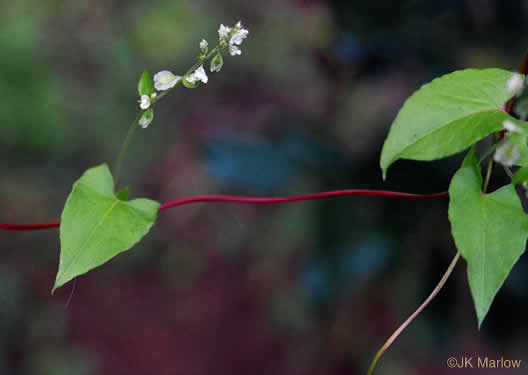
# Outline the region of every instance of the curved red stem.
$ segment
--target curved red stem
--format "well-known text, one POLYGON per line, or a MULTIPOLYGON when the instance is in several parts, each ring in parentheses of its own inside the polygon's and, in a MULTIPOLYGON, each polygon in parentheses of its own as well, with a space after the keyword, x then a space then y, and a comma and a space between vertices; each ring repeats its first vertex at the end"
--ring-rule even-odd
POLYGON ((15 225, 17 224, 8 224, 0 223, 0 229, 11 231, 24 231, 37 230, 50 228, 59 227, 60 226, 60 222, 51 222, 51 223, 29 224, 15 225))
MULTIPOLYGON (((327 198, 345 196, 375 196, 421 200, 444 198, 449 197, 447 192, 424 195, 387 191, 350 189, 348 190, 342 190, 287 197, 249 197, 237 196, 207 195, 184 198, 168 202, 161 205, 160 211, 173 207, 194 203, 205 202, 232 202, 250 204, 276 204, 327 198)), ((53 222, 51 223, 31 224, 17 225, 0 223, 0 229, 11 231, 23 231, 36 230, 59 227, 61 222, 53 222)))
POLYGON ((399 198, 423 200, 426 199, 435 199, 449 196, 447 192, 425 195, 386 191, 370 190, 350 189, 348 190, 342 190, 325 192, 289 197, 279 197, 273 198, 265 197, 261 198, 257 197, 225 196, 199 196, 179 199, 162 204, 160 210, 191 203, 206 202, 234 202, 252 204, 269 204, 288 203, 292 202, 327 198, 345 196, 377 196, 399 198))

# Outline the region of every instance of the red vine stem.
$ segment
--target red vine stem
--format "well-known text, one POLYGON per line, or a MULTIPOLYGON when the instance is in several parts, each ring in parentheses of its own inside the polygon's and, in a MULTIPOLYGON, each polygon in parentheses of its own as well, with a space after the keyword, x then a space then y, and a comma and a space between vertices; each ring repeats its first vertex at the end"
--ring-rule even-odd
POLYGON ((319 199, 346 196, 377 196, 399 198, 423 200, 430 199, 434 199, 448 197, 448 193, 446 192, 427 195, 413 194, 398 192, 387 191, 369 190, 350 189, 348 190, 343 190, 324 192, 298 196, 269 198, 270 197, 261 197, 221 196, 199 196, 181 199, 165 203, 161 206, 160 210, 191 203, 204 202, 233 202, 253 204, 276 204, 319 199))
MULTIPOLYGON (((333 197, 352 196, 374 196, 422 200, 444 198, 449 197, 447 192, 426 195, 387 191, 372 190, 352 189, 347 190, 343 190, 324 192, 297 196, 285 197, 251 197, 237 196, 207 195, 184 198, 168 202, 161 205, 160 211, 174 207, 193 203, 206 202, 226 202, 252 204, 275 204, 329 198, 333 197)), ((59 227, 61 222, 50 222, 52 223, 26 224, 21 225, 0 223, 0 229, 11 231, 25 231, 36 230, 59 227)))
POLYGON ((60 226, 60 222, 49 222, 51 223, 29 224, 23 224, 19 225, 15 224, 8 224, 0 223, 0 229, 6 230, 9 231, 23 231, 38 230, 50 228, 59 227, 60 226))

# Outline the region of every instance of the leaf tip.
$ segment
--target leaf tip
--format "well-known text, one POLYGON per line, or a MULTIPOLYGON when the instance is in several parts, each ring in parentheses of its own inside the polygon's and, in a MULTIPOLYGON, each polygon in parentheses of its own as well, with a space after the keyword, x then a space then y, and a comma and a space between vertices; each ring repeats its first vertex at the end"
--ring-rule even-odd
POLYGON ((52 289, 51 294, 52 296, 56 290, 62 286, 62 284, 60 284, 59 285, 58 280, 56 280, 52 289))
POLYGON ((57 273, 53 288, 52 289, 51 294, 53 295, 55 291, 63 286, 70 281, 73 277, 66 275, 63 271, 59 265, 59 270, 57 273))
POLYGON ((482 324, 484 320, 486 315, 482 316, 478 316, 477 319, 478 317, 478 323, 477 327, 479 332, 480 332, 482 324))
POLYGON ((380 166, 382 173, 382 177, 383 181, 385 181, 387 176, 387 171, 389 166, 384 163, 382 158, 382 160, 380 160, 380 166))

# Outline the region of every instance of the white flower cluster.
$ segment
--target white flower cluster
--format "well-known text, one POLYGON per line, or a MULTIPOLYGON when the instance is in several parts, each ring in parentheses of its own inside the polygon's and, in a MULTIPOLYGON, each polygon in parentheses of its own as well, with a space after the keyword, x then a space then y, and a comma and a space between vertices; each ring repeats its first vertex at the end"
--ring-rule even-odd
MULTIPOLYGON (((201 54, 198 61, 203 62, 216 51, 216 55, 211 62, 210 67, 211 72, 217 72, 221 70, 223 63, 222 57, 220 53, 221 49, 228 47, 229 53, 233 56, 241 54, 240 46, 248 34, 248 30, 243 27, 240 20, 235 26, 229 27, 221 24, 218 30, 219 38, 219 46, 215 47, 208 55, 209 47, 208 42, 203 38, 199 44, 201 54)), ((201 82, 205 84, 208 82, 208 77, 204 69, 203 64, 200 64, 194 71, 182 77, 167 70, 160 71, 153 76, 153 85, 155 90, 160 91, 164 91, 172 89, 176 84, 182 80, 187 87, 195 87, 193 86, 188 86, 187 83, 194 84, 201 82)), ((152 122, 153 116, 151 105, 156 99, 157 94, 155 92, 150 95, 141 95, 139 102, 140 109, 145 111, 139 121, 140 125, 145 128, 152 122)))
POLYGON ((520 127, 510 120, 506 120, 503 122, 503 126, 506 131, 511 133, 515 133, 524 134, 524 130, 520 127))
POLYGON ((520 152, 517 146, 509 139, 504 139, 498 147, 494 155, 494 160, 498 163, 502 164, 506 167, 512 167, 519 158, 520 156, 520 152))
POLYGON ((199 45, 201 51, 203 55, 207 54, 208 48, 208 42, 204 39, 203 38, 199 45))
POLYGON ((507 167, 512 167, 516 163, 520 156, 520 151, 516 144, 512 141, 512 136, 516 135, 517 137, 520 135, 524 135, 526 131, 509 119, 503 122, 503 126, 506 132, 505 136, 503 140, 498 146, 496 151, 494 155, 494 160, 499 163, 507 167))
POLYGON ((147 95, 142 95, 139 100, 139 105, 142 110, 145 110, 149 108, 153 100, 156 98, 157 94, 155 93, 154 93, 149 96, 147 95))
POLYGON ((228 27, 222 24, 220 26, 218 31, 219 37, 219 43, 228 43, 229 52, 232 56, 241 55, 241 51, 239 47, 248 34, 248 30, 243 28, 240 20, 233 28, 228 27))
POLYGON ((186 79, 188 82, 193 83, 200 81, 204 83, 208 83, 208 77, 205 72, 203 65, 200 65, 195 71, 187 76, 186 79))
POLYGON ((514 73, 507 82, 506 88, 508 93, 511 95, 518 96, 523 92, 524 88, 524 79, 521 74, 515 73, 514 73))

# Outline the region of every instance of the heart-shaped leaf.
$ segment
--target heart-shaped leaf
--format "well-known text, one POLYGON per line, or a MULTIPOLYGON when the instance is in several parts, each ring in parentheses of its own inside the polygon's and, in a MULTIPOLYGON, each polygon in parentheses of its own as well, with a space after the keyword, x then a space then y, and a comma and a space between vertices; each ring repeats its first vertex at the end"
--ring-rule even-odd
POLYGON ((502 111, 502 106, 512 95, 505 87, 513 73, 498 69, 488 69, 482 70, 468 69, 447 74, 425 85, 413 94, 405 103, 392 125, 382 150, 380 164, 385 179, 387 170, 392 163, 399 159, 407 159, 428 161, 449 156, 462 151, 493 132, 503 129, 503 120, 514 119, 502 111))
MULTIPOLYGON (((114 193, 114 181, 107 165, 104 164, 87 170, 79 180, 74 183, 72 191, 67 200, 61 217, 60 234, 61 247, 59 268, 53 291, 72 279, 104 263, 118 254, 129 249, 141 239, 150 229, 154 223, 160 206, 158 202, 146 199, 137 199, 130 201, 120 200, 114 193)), ((119 194, 122 199, 125 194, 119 194)))
POLYGON ((524 213, 518 196, 513 185, 508 185, 490 194, 481 193, 482 178, 473 149, 466 158, 462 166, 452 179, 449 190, 450 199, 449 208, 449 218, 452 228, 452 232, 457 248, 468 263, 468 279, 476 310, 479 328, 488 312, 495 296, 513 267, 525 249, 528 233, 528 216, 524 213))

